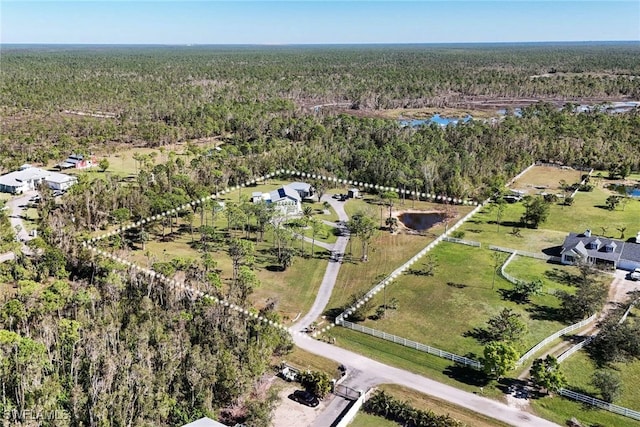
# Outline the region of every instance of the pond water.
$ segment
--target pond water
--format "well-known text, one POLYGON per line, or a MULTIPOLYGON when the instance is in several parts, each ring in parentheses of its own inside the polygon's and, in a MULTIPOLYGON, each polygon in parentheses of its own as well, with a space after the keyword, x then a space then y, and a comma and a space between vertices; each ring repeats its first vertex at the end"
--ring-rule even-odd
POLYGON ((628 188, 627 190, 627 194, 632 197, 635 197, 640 198, 640 187, 635 187, 637 188, 628 188))
POLYGON ((400 119, 399 124, 404 127, 408 126, 413 127, 417 127, 423 125, 428 125, 432 123, 437 124, 441 126, 446 126, 450 124, 454 125, 461 121, 461 122, 465 123, 472 119, 472 116, 468 115, 463 118, 459 118, 443 117, 438 114, 436 114, 431 117, 427 119, 400 119))
POLYGON ((442 216, 438 213, 405 213, 400 215, 399 215, 398 219, 407 227, 414 230, 419 231, 423 231, 428 229, 432 227, 443 220, 442 216))

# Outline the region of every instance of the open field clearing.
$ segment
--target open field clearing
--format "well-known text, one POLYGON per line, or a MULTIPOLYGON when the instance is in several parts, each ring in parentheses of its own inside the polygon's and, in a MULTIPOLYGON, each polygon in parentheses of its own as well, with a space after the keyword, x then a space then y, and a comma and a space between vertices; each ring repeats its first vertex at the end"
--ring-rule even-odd
MULTIPOLYGON (((505 295, 513 286, 496 274, 494 287, 492 251, 450 243, 442 242, 429 254, 437 260, 437 266, 433 276, 406 274, 390 285, 386 292, 387 305, 394 297, 398 302, 398 309, 389 309, 381 320, 368 319, 361 323, 366 326, 403 337, 461 355, 465 355, 477 359, 481 357, 484 344, 474 337, 474 329, 485 327, 488 319, 506 307, 521 315, 528 328, 517 347, 522 354, 545 337, 566 326, 554 318, 559 302, 557 298, 548 294, 532 297, 531 304, 518 304, 507 299, 505 295)), ((374 308, 385 304, 385 292, 380 292, 372 299, 374 308)), ((546 284, 549 291, 556 290, 555 282, 548 280, 546 284)), ((415 270, 421 269, 421 263, 417 263, 415 270)))
POLYGON ((564 181, 568 185, 581 182, 581 175, 588 173, 570 168, 564 169, 559 167, 547 166, 535 166, 526 173, 511 184, 509 188, 526 191, 530 196, 542 191, 563 193, 560 186, 560 181, 564 181))
POLYGON ((465 239, 478 241, 488 245, 502 246, 532 252, 544 252, 550 255, 559 255, 559 247, 569 232, 583 232, 590 228, 594 234, 619 239, 622 234, 619 229, 625 227, 625 238, 633 236, 640 230, 640 201, 629 199, 626 205, 617 207, 613 212, 606 208, 606 199, 613 193, 606 189, 596 187, 590 192, 577 192, 572 206, 565 206, 557 203, 551 204, 548 219, 537 229, 523 228, 519 220, 525 211, 522 203, 506 204, 499 225, 496 223, 498 211, 495 205, 489 204, 459 229, 465 232, 465 239))

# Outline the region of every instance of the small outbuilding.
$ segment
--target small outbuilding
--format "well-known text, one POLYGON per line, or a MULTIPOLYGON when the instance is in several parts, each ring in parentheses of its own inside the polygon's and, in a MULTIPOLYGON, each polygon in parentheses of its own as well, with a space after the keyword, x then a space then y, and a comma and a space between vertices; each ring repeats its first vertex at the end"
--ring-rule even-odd
POLYGON ((359 189, 354 187, 355 188, 349 188, 347 194, 348 198, 360 198, 360 191, 359 189))

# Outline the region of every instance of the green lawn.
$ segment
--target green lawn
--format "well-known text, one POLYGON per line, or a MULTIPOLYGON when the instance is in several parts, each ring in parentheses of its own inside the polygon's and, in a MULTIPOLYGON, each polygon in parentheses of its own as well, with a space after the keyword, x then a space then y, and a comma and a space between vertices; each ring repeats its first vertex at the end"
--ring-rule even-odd
MULTIPOLYGON (((578 267, 550 263, 543 260, 521 256, 516 256, 505 268, 506 273, 520 280, 527 281, 533 281, 539 279, 543 281, 543 292, 548 293, 552 293, 558 291, 572 292, 575 288, 566 282, 580 279, 578 267)), ((504 257, 508 256, 505 253, 504 257)))
MULTIPOLYGON (((366 320, 361 324, 461 355, 472 353, 476 359, 481 355, 484 345, 471 336, 464 336, 467 332, 484 327, 488 319, 506 306, 522 315, 528 328, 519 349, 522 353, 550 334, 564 327, 562 323, 548 318, 558 306, 557 298, 548 294, 532 297, 532 304, 518 304, 503 298, 502 291, 512 289, 512 285, 497 274, 492 288, 494 278, 492 257, 493 251, 450 243, 442 242, 431 251, 430 256, 436 258, 438 265, 433 276, 405 274, 390 285, 386 292, 387 303, 392 298, 399 300, 398 310, 387 310, 387 315, 381 320, 366 320), (452 313, 464 313, 464 315, 452 315, 452 313)), ((385 292, 379 292, 374 299, 374 308, 384 304, 385 292)), ((554 289, 567 287, 547 279, 547 286, 554 289)), ((414 268, 420 269, 419 262, 414 268)))
POLYGON ((484 374, 475 371, 469 368, 458 368, 450 361, 430 354, 406 347, 368 335, 337 326, 329 330, 329 335, 336 338, 336 345, 363 355, 370 358, 435 380, 471 392, 481 393, 481 386, 485 396, 493 398, 500 399, 503 394, 496 386, 494 380, 487 384, 484 374))
POLYGON ((635 420, 603 410, 599 410, 579 402, 558 396, 546 397, 536 400, 531 400, 532 407, 537 414, 542 417, 550 420, 560 425, 565 425, 570 419, 575 418, 585 426, 629 427, 638 427, 639 422, 635 420))
MULTIPOLYGON (((599 391, 591 385, 591 378, 597 367, 595 363, 590 359, 586 351, 581 350, 576 353, 564 361, 561 366, 567 378, 568 384, 567 388, 598 398, 601 398, 599 391)), ((623 385, 621 397, 613 403, 633 410, 640 411, 640 389, 637 384, 640 384, 640 360, 635 360, 625 363, 619 362, 612 365, 613 369, 617 370, 622 380, 623 385)))
POLYGON ((34 207, 30 207, 23 211, 22 215, 23 217, 23 222, 25 229, 29 232, 35 229, 39 226, 37 225, 38 213, 37 209, 34 207))
POLYGON ((348 255, 340 270, 332 295, 327 308, 332 309, 338 309, 347 303, 351 295, 366 292, 381 280, 425 247, 434 238, 415 235, 401 234, 392 235, 386 231, 380 231, 370 245, 368 262, 360 262, 361 248, 359 239, 352 239, 346 249, 347 255, 350 251, 350 245, 352 245, 353 254, 352 261, 348 261, 348 255))
MULTIPOLYGON (((312 305, 325 272, 329 254, 325 249, 315 246, 315 258, 295 257, 292 266, 285 271, 279 271, 275 257, 270 252, 273 246, 273 234, 267 231, 262 242, 256 242, 256 233, 251 233, 250 238, 255 244, 254 269, 261 284, 250 297, 252 304, 261 308, 269 301, 275 301, 277 309, 285 322, 294 318, 300 313, 306 312, 312 305)), ((187 221, 182 217, 179 223, 182 227, 180 232, 174 224, 174 233, 169 241, 162 241, 162 228, 158 222, 148 229, 152 237, 143 251, 139 243, 136 249, 125 254, 128 258, 143 266, 149 266, 155 262, 165 262, 178 257, 182 258, 199 259, 201 253, 191 247, 192 239, 187 221)), ((213 256, 217 263, 217 268, 223 282, 230 282, 232 275, 232 261, 227 253, 225 244, 222 240, 212 250, 213 256)), ((214 219, 211 212, 206 212, 205 219, 206 224, 215 224, 221 240, 228 235, 226 220, 223 213, 217 213, 214 219)), ((303 249, 305 254, 310 254, 311 244, 298 239, 293 244, 294 248, 303 249)), ((193 216, 194 240, 199 240, 200 214, 193 216)), ((231 234, 237 237, 244 237, 243 232, 231 230, 231 234)), ((168 237, 170 229, 167 225, 165 232, 168 237)))
POLYGON ((590 228, 594 234, 612 238, 621 238, 621 231, 617 229, 626 227, 625 238, 629 237, 635 233, 640 215, 640 201, 630 199, 625 207, 619 206, 615 211, 610 211, 604 208, 606 198, 613 193, 606 189, 597 187, 591 192, 577 192, 573 206, 565 206, 558 204, 551 204, 548 220, 540 225, 539 229, 532 229, 522 228, 520 224, 520 218, 524 212, 523 203, 506 204, 504 213, 501 218, 499 228, 496 222, 497 218, 497 210, 494 205, 490 204, 486 206, 460 229, 465 232, 465 239, 479 241, 487 245, 503 246, 533 252, 539 252, 545 249, 549 250, 560 247, 568 232, 582 232, 590 228), (513 233, 514 227, 520 228, 520 237, 513 233))

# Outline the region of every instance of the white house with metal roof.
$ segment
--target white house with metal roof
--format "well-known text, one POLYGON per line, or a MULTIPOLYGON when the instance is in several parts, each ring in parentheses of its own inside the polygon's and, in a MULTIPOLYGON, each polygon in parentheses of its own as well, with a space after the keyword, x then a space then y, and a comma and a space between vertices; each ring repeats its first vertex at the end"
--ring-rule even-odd
POLYGON ((39 168, 31 167, 31 165, 25 164, 17 171, 11 172, 4 175, 0 176, 0 192, 15 194, 20 194, 37 188, 39 184, 43 183, 47 184, 50 188, 57 190, 66 190, 77 182, 77 178, 73 176, 51 171, 44 170, 39 168))
MULTIPOLYGON (((267 193, 255 192, 252 193, 251 201, 254 203, 262 203, 273 204, 278 212, 286 216, 294 216, 302 214, 302 198, 300 191, 306 192, 311 190, 308 188, 302 188, 302 186, 293 186, 288 184, 267 193)), ((296 183, 300 185, 304 183, 296 183)))
POLYGON ((227 427, 227 426, 207 417, 204 417, 197 420, 187 424, 186 424, 181 427, 227 427))

